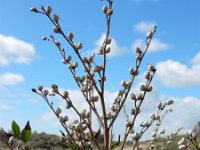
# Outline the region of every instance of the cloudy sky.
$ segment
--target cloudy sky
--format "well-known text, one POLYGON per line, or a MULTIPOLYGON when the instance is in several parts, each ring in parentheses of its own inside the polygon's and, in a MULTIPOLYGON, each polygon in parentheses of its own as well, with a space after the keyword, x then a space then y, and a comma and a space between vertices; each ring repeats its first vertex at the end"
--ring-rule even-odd
MULTIPOLYGON (((156 75, 153 84, 154 89, 152 93, 148 95, 143 106, 142 113, 138 120, 141 121, 148 121, 150 114, 156 111, 156 103, 160 101, 165 101, 173 98, 175 102, 173 108, 174 112, 168 115, 163 123, 163 128, 165 127, 167 132, 170 133, 183 126, 185 132, 193 128, 200 118, 200 96, 199 92, 200 88, 200 39, 199 35, 200 31, 200 8, 199 10, 200 1, 196 0, 189 1, 187 0, 114 0, 113 8, 114 10, 111 27, 112 49, 108 59, 108 64, 106 88, 107 108, 109 108, 117 92, 121 88, 120 82, 129 78, 128 71, 130 67, 134 66, 135 46, 144 47, 146 33, 151 30, 156 25, 158 26, 157 31, 146 56, 141 68, 141 75, 133 86, 133 91, 138 91, 139 84, 144 82, 142 75, 146 68, 146 63, 151 63, 155 65, 157 69, 156 75)), ((0 126, 8 130, 12 120, 16 120, 22 127, 29 119, 34 130, 58 134, 61 128, 42 98, 32 93, 31 88, 41 84, 48 89, 54 82, 61 88, 69 91, 75 105, 87 108, 68 70, 61 62, 61 58, 57 50, 52 44, 41 40, 42 35, 48 36, 52 34, 52 25, 46 17, 41 15, 29 12, 29 7, 34 6, 39 8, 41 4, 45 6, 49 5, 53 7, 53 13, 59 14, 61 24, 66 33, 70 31, 74 33, 75 37, 75 41, 83 43, 82 55, 87 56, 93 52, 96 52, 102 40, 105 33, 105 19, 104 15, 100 10, 105 3, 99 0, 72 0, 48 1, 40 0, 36 1, 28 0, 27 1, 21 0, 16 1, 6 0, 2 0, 0 7, 0 114, 0 126)), ((74 58, 70 48, 60 36, 55 37, 62 42, 62 44, 74 58)), ((121 125, 117 123, 115 127, 120 129, 119 134, 123 133, 121 125)), ((57 106, 64 107, 61 100, 56 100, 57 106)), ((131 109, 131 101, 127 100, 127 109, 131 109)), ((74 115, 70 112, 66 112, 72 120, 74 115)), ((118 121, 125 120, 122 113, 118 121)))

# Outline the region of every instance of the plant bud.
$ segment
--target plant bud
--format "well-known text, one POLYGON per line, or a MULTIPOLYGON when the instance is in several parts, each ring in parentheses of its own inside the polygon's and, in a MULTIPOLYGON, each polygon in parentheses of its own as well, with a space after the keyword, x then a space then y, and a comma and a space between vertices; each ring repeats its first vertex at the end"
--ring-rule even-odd
POLYGON ((68 64, 67 63, 66 59, 62 59, 62 63, 64 64, 68 64))
POLYGON ((145 85, 141 85, 140 88, 141 91, 146 91, 147 89, 145 85))
POLYGON ((51 88, 53 93, 58 93, 58 86, 56 84, 52 84, 51 88))
POLYGON ((125 125, 126 127, 130 127, 132 125, 130 121, 126 120, 125 125))
POLYGON ((157 104, 157 108, 160 109, 162 108, 162 103, 160 102, 158 103, 157 104))
POLYGON ((151 76, 150 72, 148 71, 146 71, 144 75, 145 77, 145 79, 149 80, 151 76))
POLYGON ((73 67, 76 68, 78 67, 78 63, 76 62, 74 62, 73 67))
POLYGON ((126 83, 123 79, 121 82, 121 85, 124 87, 126 87, 126 83))
POLYGON ((49 6, 47 6, 46 9, 46 14, 48 15, 52 12, 52 8, 49 6))
POLYGON ((107 14, 108 9, 107 6, 103 6, 102 10, 103 12, 103 13, 107 14))
POLYGON ((124 92, 121 90, 118 91, 118 96, 122 96, 124 92))
POLYGON ((88 60, 89 63, 92 63, 93 61, 93 56, 90 56, 88 60))
POLYGON ((66 122, 65 121, 63 117, 61 116, 59 116, 59 121, 62 123, 66 122))
POLYGON ((68 70, 69 68, 70 70, 73 69, 73 65, 71 64, 69 64, 68 66, 68 70))
POLYGON ((136 109, 131 109, 131 115, 136 115, 137 112, 136 109))
POLYGON ((69 54, 66 59, 69 63, 70 62, 72 58, 69 54))
POLYGON ((112 115, 111 116, 111 112, 108 112, 106 116, 108 118, 106 119, 111 119, 112 115))
POLYGON ((148 64, 148 70, 154 72, 157 70, 155 68, 152 64, 148 64))
POLYGON ((137 94, 136 96, 136 100, 143 100, 143 98, 142 94, 137 94))
POLYGON ((8 141, 10 145, 14 145, 13 144, 15 140, 14 136, 12 136, 8 139, 10 140, 8 141))
POLYGON ((165 102, 167 103, 165 104, 170 105, 174 103, 174 101, 173 100, 169 100, 165 102))
POLYGON ((140 73, 137 71, 135 70, 137 69, 131 68, 130 67, 129 71, 131 75, 136 76, 140 73))
POLYGON ((137 60, 140 60, 141 58, 141 54, 136 54, 138 55, 134 58, 137 60))
POLYGON ((43 86, 42 85, 38 85, 38 90, 41 91, 43 90, 43 86))
POLYGON ((69 118, 66 114, 66 116, 64 116, 64 120, 66 123, 69 119, 69 118))
POLYGON ((106 13, 107 16, 111 16, 113 13, 113 9, 108 9, 106 13))
POLYGON ((49 93, 49 92, 46 88, 43 92, 46 97, 49 93))
POLYGON ((58 107, 55 112, 58 117, 61 112, 61 109, 58 107))
POLYGON ((151 85, 147 88, 147 92, 151 92, 153 89, 152 85, 151 85))
POLYGON ((153 33, 152 32, 148 32, 146 36, 147 39, 151 39, 153 35, 153 33))
POLYGON ((132 92, 130 98, 131 96, 131 100, 136 100, 136 95, 133 93, 132 92))
POLYGON ((43 35, 42 40, 46 41, 44 40, 47 40, 47 38, 48 37, 44 36, 43 35))
POLYGON ((56 25, 53 29, 54 32, 56 33, 60 33, 60 30, 56 25))
POLYGON ((56 14, 54 14, 53 19, 57 24, 59 20, 59 16, 56 14))
POLYGON ((111 38, 108 38, 106 42, 107 45, 111 44, 112 40, 111 38))
POLYGON ((142 52, 140 48, 138 47, 135 48, 136 53, 141 54, 142 52))
POLYGON ((68 98, 69 94, 68 91, 64 91, 63 93, 63 97, 66 98, 68 98))
POLYGON ((109 47, 106 51, 107 55, 108 54, 111 52, 111 48, 109 47))
POLYGON ((37 13, 38 11, 35 7, 31 7, 30 10, 31 11, 37 13))
POLYGON ((100 99, 99 98, 98 96, 94 96, 94 102, 96 102, 100 99))
POLYGON ((68 34, 68 38, 71 42, 74 36, 72 32, 69 32, 68 34))
POLYGON ((78 49, 82 49, 83 46, 82 43, 81 44, 80 42, 76 44, 76 48, 78 49))
POLYGON ((55 41, 55 45, 59 47, 60 47, 60 42, 56 40, 55 41))

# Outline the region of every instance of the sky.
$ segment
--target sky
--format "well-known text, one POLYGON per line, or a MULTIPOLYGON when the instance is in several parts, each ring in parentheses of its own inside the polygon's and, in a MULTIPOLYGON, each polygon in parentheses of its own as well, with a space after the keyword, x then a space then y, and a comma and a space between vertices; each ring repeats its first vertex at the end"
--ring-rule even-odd
MULTIPOLYGON (((65 1, 39 0, 35 1, 31 0, 2 0, 0 7, 0 115, 0 126, 7 130, 10 129, 11 121, 16 120, 22 127, 29 120, 34 131, 59 134, 59 129, 62 129, 43 99, 37 95, 31 92, 31 88, 36 87, 40 84, 48 89, 55 82, 62 90, 68 90, 75 106, 81 110, 87 107, 79 91, 68 70, 61 62, 61 57, 53 44, 49 42, 42 41, 41 37, 53 34, 62 44, 75 61, 76 58, 69 46, 60 36, 55 35, 52 30, 53 26, 45 16, 39 14, 31 13, 28 9, 33 6, 39 9, 41 4, 45 6, 50 5, 53 9, 53 13, 59 14, 61 26, 66 33, 71 32, 75 35, 74 41, 83 42, 82 56, 88 56, 97 50, 105 34, 106 28, 105 17, 101 10, 106 3, 99 0, 69 0, 65 1)), ((140 75, 133 86, 132 92, 138 92, 140 85, 145 81, 142 75, 145 71, 148 63, 153 64, 157 69, 155 77, 153 81, 153 92, 147 95, 142 108, 141 114, 138 118, 138 123, 135 128, 139 130, 138 124, 142 121, 149 121, 150 115, 156 111, 156 103, 170 99, 174 99, 173 112, 167 115, 161 127, 166 129, 167 135, 173 132, 179 127, 183 127, 183 132, 187 132, 195 126, 199 120, 200 116, 200 53, 200 8, 199 10, 200 1, 196 0, 120 0, 113 0, 113 14, 111 24, 111 31, 110 35, 112 39, 111 52, 108 56, 106 90, 106 103, 107 109, 109 109, 118 91, 121 87, 120 82, 129 78, 129 68, 134 66, 135 50, 136 45, 143 48, 145 44, 145 39, 147 32, 152 30, 153 26, 157 25, 157 30, 147 53, 141 67, 140 75)), ((115 125, 116 130, 115 134, 123 134, 123 128, 120 122, 125 120, 124 115, 121 114, 115 125)), ((56 98, 54 101, 56 107, 64 108, 65 106, 62 100, 56 98)), ((72 120, 75 115, 70 111, 64 111, 72 120)), ((126 105, 129 111, 133 103, 128 99, 126 105)), ((152 130, 145 135, 148 138, 152 132, 152 130)))

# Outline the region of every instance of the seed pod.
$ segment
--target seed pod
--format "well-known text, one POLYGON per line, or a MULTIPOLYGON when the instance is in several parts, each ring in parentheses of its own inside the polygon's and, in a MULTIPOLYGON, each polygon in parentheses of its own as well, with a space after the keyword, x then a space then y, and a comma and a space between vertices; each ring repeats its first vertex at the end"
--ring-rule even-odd
POLYGON ((46 14, 48 15, 52 12, 52 8, 49 6, 47 6, 46 9, 46 14))
POLYGON ((111 16, 113 13, 113 9, 108 9, 106 13, 107 16, 111 16))
POLYGON ((31 11, 37 13, 38 11, 35 7, 31 7, 30 10, 31 11))
POLYGON ((53 19, 57 24, 59 20, 59 16, 56 14, 54 14, 53 19))
POLYGON ((68 34, 68 38, 71 42, 74 36, 72 32, 69 32, 68 34))
POLYGON ((103 6, 102 11, 103 13, 107 14, 108 9, 107 6, 103 6))

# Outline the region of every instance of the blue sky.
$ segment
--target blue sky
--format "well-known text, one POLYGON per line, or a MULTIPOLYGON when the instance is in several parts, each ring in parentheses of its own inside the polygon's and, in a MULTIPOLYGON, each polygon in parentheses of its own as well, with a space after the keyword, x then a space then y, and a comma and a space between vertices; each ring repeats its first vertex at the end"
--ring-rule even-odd
MULTIPOLYGON (((59 127, 55 120, 51 115, 50 110, 42 99, 31 92, 31 87, 37 87, 38 84, 43 84, 47 89, 53 83, 57 84, 63 89, 67 89, 72 92, 72 97, 77 100, 75 103, 81 102, 76 86, 67 69, 62 65, 60 56, 56 48, 50 43, 41 40, 42 35, 49 36, 52 32, 52 25, 46 17, 41 15, 29 12, 29 8, 33 6, 39 8, 41 4, 45 6, 48 5, 52 6, 53 12, 59 14, 61 24, 66 33, 70 31, 74 33, 76 41, 80 41, 84 44, 82 55, 87 55, 98 48, 98 43, 102 41, 102 36, 105 32, 105 18, 101 10, 102 7, 105 3, 98 0, 69 0, 51 1, 37 0, 39 1, 23 0, 14 1, 8 0, 2 0, 0 7, 0 108, 0 126, 8 130, 12 120, 16 120, 22 126, 29 119, 34 130, 42 131, 59 134, 59 127)), ((164 125, 169 132, 178 127, 183 126, 185 132, 194 127, 200 116, 200 96, 199 92, 200 82, 200 40, 199 36, 200 30, 200 1, 196 0, 189 1, 185 0, 114 0, 113 8, 114 12, 111 25, 111 36, 113 40, 112 46, 113 50, 110 55, 108 61, 107 80, 107 96, 114 96, 120 86, 121 79, 128 79, 128 69, 134 65, 134 46, 145 46, 143 44, 147 31, 151 29, 154 25, 158 26, 155 36, 148 54, 146 55, 141 72, 145 71, 145 65, 149 62, 155 65, 158 69, 154 83, 154 92, 150 94, 148 100, 144 105, 144 109, 139 120, 147 120, 150 113, 154 112, 156 103, 171 98, 175 99, 174 112, 165 120, 164 125)), ((71 53, 70 48, 61 37, 55 36, 61 41, 63 46, 71 53)), ((140 76, 133 90, 137 88, 143 80, 140 76)), ((58 107, 62 102, 58 100, 58 107)), ((121 115, 119 120, 124 120, 121 115)), ((111 103, 109 100, 108 107, 111 103)), ((70 116, 74 116, 68 112, 70 116)))

